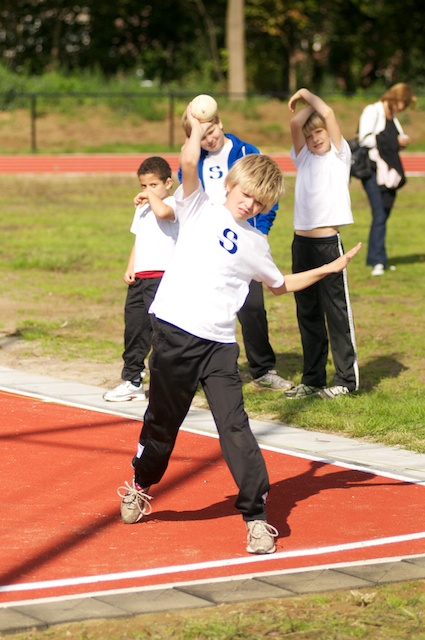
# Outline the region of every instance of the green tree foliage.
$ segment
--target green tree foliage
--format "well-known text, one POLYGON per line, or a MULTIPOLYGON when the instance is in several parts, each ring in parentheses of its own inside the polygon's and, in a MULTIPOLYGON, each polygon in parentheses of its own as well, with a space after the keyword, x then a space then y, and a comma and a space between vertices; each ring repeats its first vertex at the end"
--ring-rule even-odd
MULTIPOLYGON (((103 0, 89 0, 78 2, 70 0, 2 0, 0 11, 0 54, 5 64, 13 71, 40 74, 47 70, 60 68, 64 73, 76 69, 101 69, 106 76, 138 67, 142 68, 146 77, 162 82, 177 82, 189 74, 201 69, 207 59, 211 57, 211 43, 206 34, 205 13, 200 12, 204 5, 198 0, 164 0, 148 3, 137 0, 116 0, 110 3, 103 0)), ((226 2, 218 0, 214 5, 224 17, 226 2)))
MULTIPOLYGON (((0 55, 4 65, 14 73, 35 75, 54 70, 67 73, 77 70, 99 71, 107 77, 139 69, 145 78, 173 88, 184 87, 190 82, 219 83, 222 90, 227 68, 225 25, 227 0, 163 0, 159 2, 133 0, 0 0, 0 55)), ((377 82, 388 85, 401 80, 410 82, 418 88, 425 83, 425 31, 423 27, 423 0, 405 0, 401 3, 394 0, 245 0, 246 50, 247 83, 249 91, 288 92, 300 85, 307 85, 316 90, 337 89, 352 92, 377 82)))

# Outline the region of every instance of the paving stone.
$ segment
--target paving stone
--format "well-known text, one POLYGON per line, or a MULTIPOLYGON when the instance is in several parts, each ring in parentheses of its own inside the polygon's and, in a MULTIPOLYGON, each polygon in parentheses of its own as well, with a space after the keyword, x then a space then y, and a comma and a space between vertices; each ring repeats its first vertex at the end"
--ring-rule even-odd
MULTIPOLYGON (((41 621, 36 617, 30 615, 26 615, 17 611, 13 608, 0 608, 0 633, 7 633, 9 634, 35 628, 40 629, 44 629, 48 626, 45 622, 41 621)), ((35 609, 34 610, 34 615, 38 615, 35 609)))
POLYGON ((423 563, 418 563, 403 561, 393 561, 381 563, 367 564, 339 569, 338 572, 353 576, 360 576, 376 584, 394 582, 406 580, 410 580, 425 579, 425 558, 423 563))
POLYGON ((235 580, 215 582, 211 584, 199 584, 181 587, 179 589, 191 594, 210 601, 216 604, 223 603, 241 602, 251 600, 265 599, 275 597, 286 597, 293 594, 286 590, 264 582, 254 579, 245 579, 241 580, 235 580))
POLYGON ((160 611, 184 609, 187 608, 198 608, 202 607, 213 606, 211 602, 176 588, 162 589, 146 590, 121 594, 115 594, 95 597, 98 600, 104 602, 132 614, 152 613, 160 611))
POLYGON ((118 617, 125 615, 125 611, 108 603, 92 597, 80 598, 47 602, 43 602, 32 605, 17 605, 14 611, 29 616, 34 616, 39 620, 48 624, 57 624, 72 621, 78 621, 88 619, 118 617))
POLYGON ((360 588, 372 585, 369 580, 351 575, 348 575, 329 569, 315 571, 299 572, 291 574, 286 574, 270 576, 258 578, 260 580, 288 591, 293 594, 316 593, 330 590, 360 588))
POLYGON ((419 556, 421 557, 412 558, 408 558, 403 561, 409 563, 410 563, 414 564, 423 568, 424 572, 424 579, 425 577, 425 556, 419 556))

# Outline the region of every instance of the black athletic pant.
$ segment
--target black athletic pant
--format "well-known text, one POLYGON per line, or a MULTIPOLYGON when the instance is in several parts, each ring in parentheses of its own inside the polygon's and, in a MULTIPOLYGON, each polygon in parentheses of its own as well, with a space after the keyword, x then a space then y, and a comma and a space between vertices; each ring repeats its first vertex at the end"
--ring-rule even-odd
POLYGON ((167 468, 179 429, 187 414, 199 382, 204 390, 217 427, 223 456, 233 476, 239 491, 235 505, 245 520, 266 519, 265 499, 269 489, 269 481, 264 459, 250 427, 248 417, 244 409, 242 387, 237 365, 239 350, 237 343, 226 344, 200 339, 170 324, 154 319, 153 348, 149 363, 150 376, 149 402, 144 418, 144 423, 140 436, 138 451, 133 460, 136 483, 145 488, 160 481, 167 468))
POLYGON ((245 302, 238 314, 238 318, 240 322, 245 350, 251 376, 255 379, 264 375, 269 371, 275 368, 276 360, 274 352, 269 340, 267 318, 264 301, 263 287, 262 283, 253 280, 250 284, 249 292, 245 302))
MULTIPOLYGON (((315 284, 295 294, 298 322, 300 331, 304 357, 302 383, 317 387, 326 387, 326 367, 328 356, 328 335, 336 371, 333 384, 345 386, 351 391, 358 389, 359 378, 353 319, 348 289, 347 274, 345 269, 342 273, 330 274, 315 284)), ((330 262, 344 253, 339 234, 323 238, 312 238, 295 235, 292 246, 293 272, 295 273, 318 267, 330 262)))
POLYGON ((122 355, 124 363, 121 376, 124 381, 140 381, 141 377, 141 373, 145 368, 145 360, 151 348, 152 334, 152 321, 151 316, 147 313, 152 302, 161 279, 161 277, 155 278, 138 279, 131 285, 128 288, 124 312, 124 320, 125 324, 124 337, 124 351, 122 355))

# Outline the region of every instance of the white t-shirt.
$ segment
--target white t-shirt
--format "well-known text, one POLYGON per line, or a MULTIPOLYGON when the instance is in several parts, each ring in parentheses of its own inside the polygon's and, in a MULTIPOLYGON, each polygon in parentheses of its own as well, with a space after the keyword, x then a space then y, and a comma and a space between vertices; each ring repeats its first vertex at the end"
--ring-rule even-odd
MULTIPOLYGON (((144 205, 139 205, 136 209, 130 231, 136 236, 135 241, 135 256, 134 269, 135 273, 146 271, 164 271, 168 264, 175 247, 178 234, 178 223, 174 220, 162 220, 157 218, 150 207, 149 202, 144 205)), ((174 196, 169 196, 162 201, 176 211, 176 202, 174 196)))
POLYGON ((226 197, 226 191, 224 183, 226 177, 228 173, 228 158, 233 145, 232 141, 228 139, 220 150, 216 152, 209 152, 205 158, 202 165, 202 174, 205 191, 213 202, 224 204, 226 197))
POLYGON ((272 260, 269 244, 263 234, 246 222, 236 222, 228 208, 211 202, 199 182, 198 189, 184 200, 182 185, 175 192, 177 207, 176 213, 179 224, 179 236, 173 256, 160 284, 150 310, 156 317, 172 324, 195 336, 216 342, 231 343, 236 341, 235 332, 236 314, 245 302, 251 280, 255 279, 273 287, 281 286, 285 279, 272 260))
POLYGON ((295 189, 294 222, 294 228, 298 230, 310 230, 318 227, 341 226, 353 223, 349 187, 349 183, 351 160, 351 152, 347 141, 343 139, 340 152, 332 143, 330 151, 322 155, 313 154, 308 149, 306 144, 296 156, 294 148, 291 149, 290 156, 297 170, 295 189))

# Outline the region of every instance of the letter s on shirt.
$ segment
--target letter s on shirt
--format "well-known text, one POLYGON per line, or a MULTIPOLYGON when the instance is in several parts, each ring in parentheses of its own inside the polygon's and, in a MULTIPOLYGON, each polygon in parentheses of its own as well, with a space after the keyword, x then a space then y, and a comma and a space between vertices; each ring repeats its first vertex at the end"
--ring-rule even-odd
POLYGON ((239 238, 236 233, 230 229, 226 228, 223 232, 223 240, 219 240, 220 245, 227 251, 231 254, 237 253, 238 247, 235 241, 239 238))

